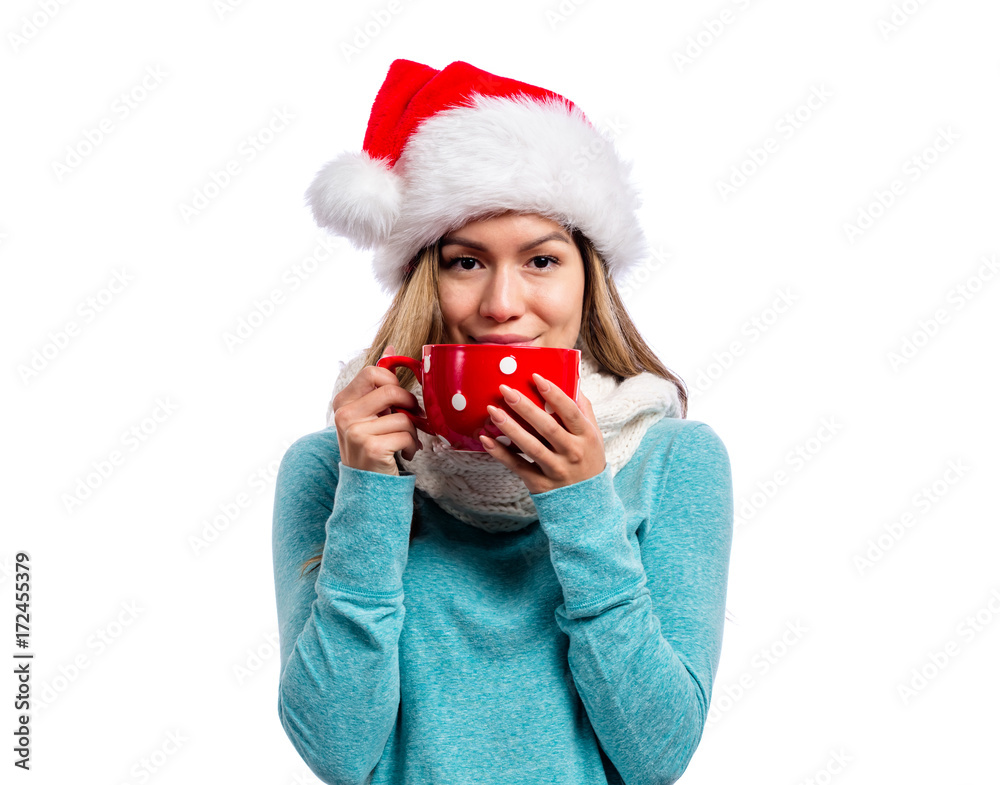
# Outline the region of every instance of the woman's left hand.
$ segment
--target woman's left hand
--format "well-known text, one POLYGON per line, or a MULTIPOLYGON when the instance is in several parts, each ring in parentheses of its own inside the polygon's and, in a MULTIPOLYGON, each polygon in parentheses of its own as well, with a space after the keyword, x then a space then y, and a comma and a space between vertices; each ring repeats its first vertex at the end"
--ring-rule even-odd
POLYGON ((484 435, 479 438, 489 453, 521 478, 530 493, 540 493, 579 482, 600 474, 606 466, 603 436, 598 426, 590 401, 579 391, 580 406, 560 388, 537 374, 533 374, 537 388, 548 405, 561 418, 562 424, 523 395, 505 385, 501 385, 501 392, 511 409, 538 432, 554 449, 549 448, 497 407, 488 407, 494 423, 512 442, 510 448, 484 435), (518 451, 533 459, 532 463, 521 457, 518 451))

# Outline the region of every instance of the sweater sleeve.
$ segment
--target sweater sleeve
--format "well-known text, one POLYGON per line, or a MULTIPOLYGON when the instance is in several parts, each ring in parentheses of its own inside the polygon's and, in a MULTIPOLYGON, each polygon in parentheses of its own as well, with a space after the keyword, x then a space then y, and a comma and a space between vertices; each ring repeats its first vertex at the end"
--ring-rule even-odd
POLYGON ((674 783, 685 771, 701 739, 720 657, 733 523, 733 497, 730 463, 724 444, 707 424, 694 423, 678 432, 666 448, 654 449, 642 457, 643 488, 653 484, 650 514, 641 548, 634 532, 643 522, 629 520, 608 468, 593 478, 532 496, 549 541, 551 557, 565 601, 555 609, 557 624, 569 637, 568 664, 578 693, 603 749, 627 785, 674 783))
POLYGON ((378 763, 397 717, 400 702, 398 644, 404 617, 402 576, 407 560, 415 476, 400 477, 351 468, 340 463, 335 431, 331 428, 299 439, 284 455, 276 479, 272 545, 280 645, 279 719, 291 743, 316 776, 328 783, 364 783, 378 763), (321 568, 300 576, 301 566, 322 549, 321 568))

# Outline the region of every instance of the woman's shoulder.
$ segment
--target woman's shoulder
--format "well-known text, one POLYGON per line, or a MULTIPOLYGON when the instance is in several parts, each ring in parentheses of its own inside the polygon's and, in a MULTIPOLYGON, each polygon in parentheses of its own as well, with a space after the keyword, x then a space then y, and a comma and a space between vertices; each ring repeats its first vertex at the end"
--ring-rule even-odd
POLYGON ((288 447, 282 459, 280 471, 300 473, 307 472, 334 473, 340 460, 339 444, 335 427, 331 425, 326 428, 301 436, 288 447))
POLYGON ((732 468, 728 452, 721 438, 709 424, 696 420, 671 418, 655 423, 647 432, 646 459, 636 466, 633 482, 642 487, 647 499, 662 509, 675 509, 683 513, 686 528, 692 528, 694 517, 700 517, 703 526, 717 533, 727 531, 732 525, 732 468))
POLYGON ((667 417, 656 422, 649 427, 640 445, 640 451, 651 457, 669 463, 679 458, 685 460, 707 459, 716 462, 721 461, 728 465, 729 459, 728 452, 721 438, 710 425, 702 421, 667 417))

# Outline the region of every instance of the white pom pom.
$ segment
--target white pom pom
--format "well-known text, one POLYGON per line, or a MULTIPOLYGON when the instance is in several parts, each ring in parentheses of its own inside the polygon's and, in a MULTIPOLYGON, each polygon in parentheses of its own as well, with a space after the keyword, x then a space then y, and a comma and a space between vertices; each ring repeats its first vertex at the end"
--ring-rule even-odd
POLYGON ((319 172, 305 194, 317 224, 347 238, 358 248, 367 249, 383 243, 389 235, 399 215, 402 198, 402 181, 383 160, 370 158, 366 152, 344 154, 326 164, 319 172))

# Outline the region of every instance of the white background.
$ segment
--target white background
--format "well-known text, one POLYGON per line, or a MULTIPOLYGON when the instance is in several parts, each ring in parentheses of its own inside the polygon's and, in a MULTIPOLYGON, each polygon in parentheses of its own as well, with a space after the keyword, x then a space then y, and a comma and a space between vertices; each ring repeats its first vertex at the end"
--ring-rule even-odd
MULTIPOLYGON (((0 575, 6 658, 14 653, 13 564, 19 549, 31 555, 32 771, 17 782, 315 782, 283 734, 277 715, 278 656, 270 539, 274 471, 288 443, 321 427, 339 363, 367 344, 388 302, 371 276, 370 257, 337 240, 325 263, 306 262, 322 242, 302 196, 317 168, 343 150, 360 150, 372 101, 392 60, 400 56, 441 68, 455 59, 560 92, 609 129, 645 195, 642 219, 656 253, 624 289, 631 314, 659 355, 693 390, 689 418, 710 423, 729 448, 737 507, 724 646, 708 727, 684 783, 964 782, 995 770, 1000 624, 997 517, 987 499, 997 471, 996 341, 1000 300, 998 224, 998 5, 990 2, 689 2, 662 9, 637 1, 490 5, 424 0, 369 3, 67 3, 14 1, 0 17, 3 122, 0 267, 2 271, 4 515, 0 575), (191 218, 181 212, 233 160, 241 171, 191 218), (241 151, 281 113, 287 118, 252 160, 241 151), (719 189, 741 164, 751 174, 725 199, 719 189), (251 318, 256 326, 238 346, 224 339, 251 318), (277 289, 282 299, 265 319, 252 314, 277 289), (897 180, 903 189, 886 208, 877 199, 897 180), (875 216, 867 230, 848 236, 862 212, 875 216)), ((3 768, 11 770, 15 710, 3 700, 3 768)))

